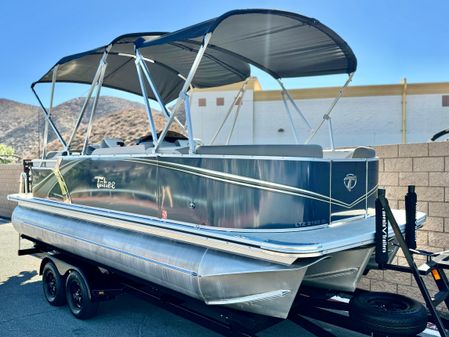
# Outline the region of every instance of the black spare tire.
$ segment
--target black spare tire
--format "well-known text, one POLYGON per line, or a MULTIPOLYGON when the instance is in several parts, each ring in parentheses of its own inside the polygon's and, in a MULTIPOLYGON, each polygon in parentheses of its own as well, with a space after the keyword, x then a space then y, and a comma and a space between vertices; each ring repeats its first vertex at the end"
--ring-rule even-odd
POLYGON ((354 324, 367 331, 377 333, 381 333, 390 336, 407 336, 419 334, 426 328, 427 322, 427 310, 422 304, 415 300, 402 295, 380 292, 365 292, 354 295, 349 302, 349 315, 354 324))

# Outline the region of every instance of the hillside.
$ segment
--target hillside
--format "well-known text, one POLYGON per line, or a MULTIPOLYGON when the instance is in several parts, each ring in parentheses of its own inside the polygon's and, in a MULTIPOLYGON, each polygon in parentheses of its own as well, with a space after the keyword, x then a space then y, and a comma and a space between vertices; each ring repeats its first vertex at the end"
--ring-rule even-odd
MULTIPOLYGON (((151 133, 146 112, 144 109, 130 108, 118 110, 105 114, 94 121, 89 143, 93 144, 100 143, 103 138, 118 138, 123 140, 126 145, 133 145, 139 138, 151 133)), ((81 125, 79 130, 71 148, 74 150, 81 150, 87 126, 87 124, 81 125)), ((156 128, 158 131, 162 130, 165 123, 165 118, 159 114, 154 116, 156 128)), ((56 140, 50 144, 49 148, 55 150, 60 147, 59 142, 56 140)), ((182 133, 181 128, 177 125, 171 125, 173 126, 169 129, 182 133)))
MULTIPOLYGON (((148 121, 144 105, 116 97, 104 96, 99 99, 92 130, 91 143, 100 142, 103 137, 122 138, 126 144, 133 144, 135 140, 144 135, 150 133, 148 121)), ((39 107, 25 104, 5 99, 0 99, 0 142, 13 147, 17 155, 27 158, 33 158, 37 156, 39 147, 42 141, 39 137, 44 127, 44 121, 42 113, 39 107)), ((55 107, 52 115, 55 123, 65 139, 68 139, 84 102, 83 96, 65 102, 55 107)), ((90 106, 89 106, 73 144, 73 149, 81 147, 88 120, 88 114, 90 106)), ((50 134, 49 148, 54 150, 60 147, 55 135, 50 134)), ((157 129, 161 130, 164 124, 164 118, 157 113, 155 120, 157 129)), ((180 129, 177 125, 171 128, 179 133, 180 129)))
POLYGON ((27 142, 35 143, 37 140, 37 120, 40 109, 36 106, 21 103, 6 99, 0 99, 0 142, 11 146, 15 149, 16 153, 20 155, 24 150, 30 147, 31 148, 27 142))

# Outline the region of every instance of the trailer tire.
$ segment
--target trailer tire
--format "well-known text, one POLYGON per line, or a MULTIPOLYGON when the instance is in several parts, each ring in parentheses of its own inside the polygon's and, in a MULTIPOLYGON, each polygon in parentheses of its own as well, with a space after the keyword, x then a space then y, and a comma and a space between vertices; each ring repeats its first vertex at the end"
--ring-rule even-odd
POLYGON ((422 332, 427 326, 427 310, 422 304, 415 300, 402 295, 380 292, 365 292, 353 296, 349 303, 349 313, 350 317, 357 326, 370 332, 386 334, 390 336, 401 336, 416 335, 422 332))
POLYGON ((92 302, 90 296, 89 289, 85 277, 80 273, 78 271, 72 270, 69 274, 66 281, 66 297, 69 308, 72 313, 76 318, 81 319, 87 319, 92 317, 96 314, 98 307, 98 302, 92 302))
POLYGON ((66 304, 65 283, 64 277, 60 275, 58 270, 53 262, 47 261, 42 269, 42 280, 44 296, 49 304, 55 306, 61 306, 66 304))

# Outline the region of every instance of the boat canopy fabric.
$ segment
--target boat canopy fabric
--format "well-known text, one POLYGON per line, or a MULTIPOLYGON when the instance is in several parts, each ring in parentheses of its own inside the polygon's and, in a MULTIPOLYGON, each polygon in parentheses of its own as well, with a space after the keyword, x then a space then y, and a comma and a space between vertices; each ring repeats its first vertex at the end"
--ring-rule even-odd
POLYGON ((136 46, 145 57, 158 61, 162 61, 186 76, 195 55, 188 55, 192 51, 197 51, 207 33, 213 33, 202 62, 195 76, 203 86, 218 86, 230 81, 239 74, 240 69, 234 65, 239 60, 255 66, 267 72, 276 78, 282 78, 349 73, 356 71, 357 62, 356 58, 348 44, 333 31, 315 19, 284 11, 262 9, 233 10, 221 16, 160 37, 149 41, 137 40, 136 46), (217 67, 209 67, 212 62, 221 63, 222 69, 215 73, 217 67))
MULTIPOLYGON (((136 33, 123 35, 113 40, 110 44, 85 52, 68 56, 61 59, 41 78, 32 85, 52 82, 53 69, 58 66, 56 81, 58 82, 90 84, 93 80, 101 59, 108 46, 111 45, 110 49, 106 62, 108 63, 104 77, 103 86, 136 94, 141 96, 141 90, 135 64, 135 58, 134 43, 136 39, 141 39, 147 41, 154 39, 165 33, 136 33)), ((172 100, 177 97, 182 87, 184 80, 180 78, 175 70, 158 63, 145 62, 153 76, 157 81, 161 96, 168 101, 172 100)), ((149 98, 154 98, 151 88, 147 87, 149 98)))
MULTIPOLYGON (((351 49, 336 33, 316 20, 296 14, 282 11, 262 9, 233 10, 221 16, 172 33, 139 33, 123 35, 117 38, 107 45, 86 52, 64 57, 41 78, 32 85, 51 82, 54 68, 58 66, 56 81, 61 82, 91 84, 104 52, 110 47, 103 86, 141 95, 141 90, 135 64, 135 47, 139 48, 162 99, 167 103, 177 98, 204 38, 207 33, 212 33, 212 37, 191 84, 195 88, 215 87, 243 81, 251 75, 250 65, 255 66, 278 78, 350 73, 355 72, 357 61, 351 49)), ((147 85, 148 98, 156 98, 148 84, 147 85)))

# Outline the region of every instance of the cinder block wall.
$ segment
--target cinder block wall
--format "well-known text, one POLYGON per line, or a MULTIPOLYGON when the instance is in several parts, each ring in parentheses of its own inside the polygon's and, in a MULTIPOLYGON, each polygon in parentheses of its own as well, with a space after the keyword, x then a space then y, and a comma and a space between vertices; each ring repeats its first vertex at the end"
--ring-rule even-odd
MULTIPOLYGON (((418 210, 425 212, 429 215, 423 228, 417 232, 417 248, 436 252, 449 249, 449 142, 395 145, 379 146, 375 148, 380 159, 379 171, 379 186, 385 188, 391 207, 404 209, 404 195, 406 194, 408 185, 415 185, 418 198, 418 210)), ((388 291, 402 294, 423 301, 415 282, 409 274, 387 271, 377 271, 371 271, 360 282, 359 287, 374 291, 388 291)), ((401 265, 408 264, 400 251, 394 262, 401 265)), ((426 282, 433 292, 436 288, 430 277, 426 282)), ((425 260, 415 256, 418 266, 425 260)))
POLYGON ((22 172, 23 166, 20 164, 1 164, 0 167, 0 217, 6 218, 10 218, 13 210, 16 205, 16 203, 8 201, 6 197, 10 194, 19 192, 20 180, 20 173, 22 172))

